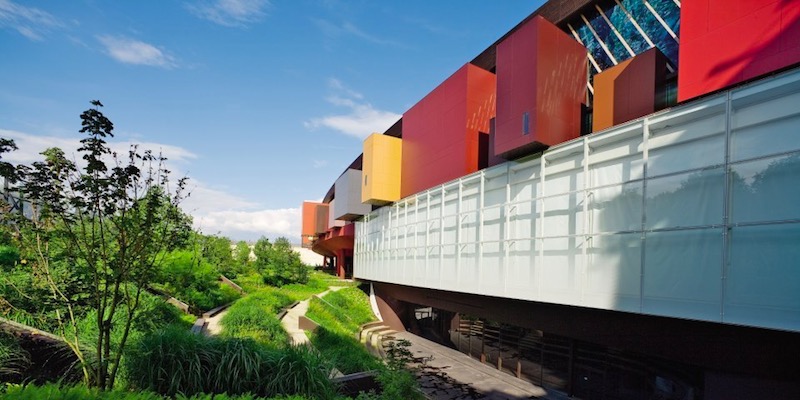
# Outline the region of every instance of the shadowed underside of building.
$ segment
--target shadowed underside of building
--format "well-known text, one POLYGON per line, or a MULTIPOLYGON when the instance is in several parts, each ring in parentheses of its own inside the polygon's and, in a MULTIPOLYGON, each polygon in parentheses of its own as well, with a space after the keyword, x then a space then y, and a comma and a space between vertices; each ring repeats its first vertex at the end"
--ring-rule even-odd
POLYGON ((799 398, 800 340, 800 196, 800 2, 789 0, 656 0, 550 1, 431 91, 382 134, 373 134, 364 143, 364 152, 342 174, 320 203, 304 203, 303 241, 342 275, 371 283, 384 320, 395 328, 416 331, 518 377, 580 398, 663 399, 799 398))

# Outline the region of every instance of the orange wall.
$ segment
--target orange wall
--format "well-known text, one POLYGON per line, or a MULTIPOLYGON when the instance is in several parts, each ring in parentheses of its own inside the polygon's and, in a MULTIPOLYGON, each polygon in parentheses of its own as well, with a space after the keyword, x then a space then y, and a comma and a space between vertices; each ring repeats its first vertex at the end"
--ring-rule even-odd
POLYGON ((655 106, 656 85, 663 81, 666 68, 666 59, 657 48, 653 48, 604 71, 594 76, 593 132, 599 131, 621 123, 635 119, 654 112, 655 106))
POLYGON ((316 236, 317 233, 321 233, 327 231, 328 217, 328 205, 326 204, 313 202, 303 202, 302 209, 302 222, 301 243, 305 245, 309 244, 308 236, 316 236))
POLYGON ((478 170, 479 141, 479 132, 489 133, 489 121, 495 114, 495 94, 496 80, 494 74, 470 64, 462 67, 403 115, 401 190, 401 197, 405 197, 478 170))

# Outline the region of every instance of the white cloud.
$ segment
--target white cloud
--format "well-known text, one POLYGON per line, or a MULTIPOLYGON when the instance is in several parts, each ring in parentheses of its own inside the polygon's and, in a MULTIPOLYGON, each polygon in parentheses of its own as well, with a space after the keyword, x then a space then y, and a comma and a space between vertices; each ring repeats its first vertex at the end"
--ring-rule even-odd
POLYGON ((172 68, 177 66, 173 57, 160 49, 150 44, 130 38, 119 36, 102 35, 96 38, 104 45, 109 56, 120 62, 128 64, 152 66, 164 68, 172 68))
POLYGON ((220 232, 224 235, 240 239, 253 240, 263 235, 269 238, 286 237, 292 242, 298 242, 301 229, 301 213, 299 208, 289 208, 285 209, 259 210, 252 211, 232 210, 212 211, 204 214, 195 216, 195 226, 206 233, 213 233, 220 232))
POLYGON ((320 168, 326 167, 328 165, 328 161, 326 160, 313 160, 313 168, 317 169, 320 168))
MULTIPOLYGON (((35 135, 16 131, 0 129, 0 137, 9 138, 14 140, 19 149, 5 155, 4 158, 11 162, 28 164, 42 159, 41 152, 48 148, 55 147, 61 148, 69 158, 77 158, 77 150, 80 146, 79 138, 68 138, 51 136, 35 135)), ((185 162, 198 157, 187 149, 176 146, 151 142, 132 142, 128 141, 118 142, 114 141, 109 143, 111 150, 123 156, 127 154, 132 144, 137 144, 142 151, 149 149, 155 153, 159 153, 170 161, 185 162)), ((77 161, 82 162, 79 158, 77 161)))
POLYGON ((328 97, 326 101, 336 106, 350 109, 348 113, 314 118, 304 122, 304 126, 308 129, 327 128, 362 139, 374 132, 383 132, 394 124, 402 115, 391 112, 377 109, 369 103, 364 101, 363 96, 359 93, 350 89, 337 79, 329 79, 329 87, 339 93, 328 97))
POLYGON ((52 15, 46 12, 36 8, 23 6, 15 3, 9 0, 0 0, 0 27, 5 27, 16 31, 31 40, 38 41, 43 40, 43 36, 53 29, 58 28, 64 25, 52 15))
POLYGON ((223 26, 234 27, 243 27, 261 20, 266 14, 265 10, 270 4, 268 0, 208 0, 198 4, 187 4, 187 8, 194 14, 199 17, 223 26))
POLYGON ((388 46, 403 48, 408 48, 408 46, 400 42, 395 41, 382 38, 376 35, 367 32, 350 22, 335 23, 328 20, 312 18, 312 22, 316 25, 328 40, 335 40, 343 36, 352 36, 377 45, 388 46))
MULTIPOLYGON (((301 218, 300 208, 267 210, 258 208, 259 204, 234 195, 191 177, 187 189, 189 195, 181 204, 181 208, 193 217, 195 228, 209 234, 220 233, 235 240, 254 240, 263 235, 273 239, 283 235, 293 242, 299 241, 301 218)), ((76 151, 80 147, 79 138, 71 138, 37 135, 16 131, 0 129, 0 137, 13 139, 19 149, 3 155, 3 160, 18 164, 30 164, 43 158, 39 153, 50 147, 60 147, 68 157, 76 161, 80 166, 85 163, 76 151)), ((184 176, 190 162, 198 158, 194 153, 182 147, 152 142, 138 142, 140 151, 150 149, 154 152, 159 152, 168 159, 166 167, 172 171, 171 178, 176 179, 184 176)), ((110 148, 122 156, 126 156, 132 142, 109 142, 110 148)))

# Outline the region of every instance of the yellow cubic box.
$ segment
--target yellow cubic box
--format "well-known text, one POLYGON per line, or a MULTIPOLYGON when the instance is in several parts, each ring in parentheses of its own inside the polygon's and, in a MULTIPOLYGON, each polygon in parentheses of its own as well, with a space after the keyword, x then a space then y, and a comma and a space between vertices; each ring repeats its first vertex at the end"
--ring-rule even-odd
POLYGON ((377 205, 382 205, 400 200, 401 179, 402 142, 400 138, 374 133, 364 140, 363 155, 362 202, 377 205))

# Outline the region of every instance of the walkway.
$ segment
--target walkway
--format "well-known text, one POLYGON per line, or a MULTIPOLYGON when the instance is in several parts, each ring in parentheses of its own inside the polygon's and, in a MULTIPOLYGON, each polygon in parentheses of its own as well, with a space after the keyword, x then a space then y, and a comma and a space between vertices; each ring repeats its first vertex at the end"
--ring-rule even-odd
MULTIPOLYGON (((300 324, 300 317, 304 316, 308 310, 311 298, 298 302, 295 306, 288 310, 281 320, 281 324, 290 337, 293 345, 307 344, 309 341, 304 329, 301 329, 300 324)), ((336 286, 332 286, 327 290, 311 297, 322 297, 332 291, 337 291, 346 287, 336 286)))
POLYGON ((452 400, 461 399, 542 399, 565 400, 570 398, 560 392, 549 391, 500 371, 489 365, 480 362, 458 351, 407 332, 392 334, 397 339, 406 339, 412 344, 409 348, 416 360, 420 360, 418 378, 422 391, 428 399, 452 400))

